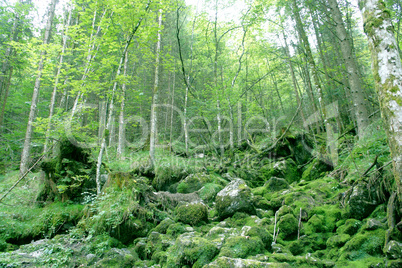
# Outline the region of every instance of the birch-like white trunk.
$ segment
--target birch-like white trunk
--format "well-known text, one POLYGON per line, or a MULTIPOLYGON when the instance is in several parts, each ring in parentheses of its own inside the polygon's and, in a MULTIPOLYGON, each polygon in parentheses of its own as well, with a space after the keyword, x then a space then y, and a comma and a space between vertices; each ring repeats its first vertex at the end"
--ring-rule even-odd
MULTIPOLYGON (((31 104, 27 127, 23 149, 21 156, 20 170, 20 174, 23 175, 28 170, 28 166, 31 146, 31 142, 33 131, 33 124, 35 117, 40 87, 44 65, 44 62, 46 53, 45 49, 42 50, 38 69, 38 73, 35 82, 31 104)), ((45 45, 49 44, 50 37, 53 19, 54 18, 55 8, 57 0, 52 0, 50 4, 48 12, 48 16, 43 43, 45 45)))
POLYGON ((381 112, 388 138, 388 141, 392 157, 393 165, 393 172, 397 186, 399 202, 402 202, 402 72, 401 59, 395 37, 390 14, 383 1, 375 0, 358 1, 363 16, 364 30, 368 37, 369 45, 372 57, 372 68, 375 80, 375 84, 379 97, 381 112))
POLYGON ((159 28, 157 36, 156 54, 155 73, 155 78, 154 83, 152 103, 151 110, 151 116, 150 120, 151 125, 150 134, 150 149, 149 154, 151 167, 155 167, 155 152, 156 142, 157 120, 157 115, 156 106, 158 102, 158 96, 159 74, 160 57, 161 43, 161 38, 162 16, 162 9, 159 9, 159 15, 158 22, 159 28))
MULTIPOLYGON (((117 156, 118 159, 121 159, 124 153, 125 145, 125 130, 124 113, 125 103, 126 87, 126 83, 124 82, 122 86, 122 99, 120 104, 119 125, 118 139, 117 156)), ((128 51, 127 51, 125 56, 124 69, 123 73, 126 78, 127 73, 128 57, 128 51)))

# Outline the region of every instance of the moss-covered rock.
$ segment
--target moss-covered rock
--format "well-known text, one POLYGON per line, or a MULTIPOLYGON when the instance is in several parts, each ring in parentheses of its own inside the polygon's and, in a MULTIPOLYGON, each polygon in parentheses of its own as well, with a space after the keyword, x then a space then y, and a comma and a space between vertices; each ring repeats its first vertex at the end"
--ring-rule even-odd
POLYGON ((194 173, 196 174, 191 174, 189 175, 180 182, 177 187, 177 192, 180 193, 191 193, 199 190, 207 184, 213 184, 218 185, 222 184, 222 178, 221 178, 217 175, 213 174, 199 173, 194 173))
POLYGON ((251 226, 253 227, 248 226, 244 226, 242 229, 242 235, 246 236, 247 237, 256 237, 260 238, 264 245, 265 249, 269 250, 270 251, 272 250, 272 246, 273 238, 271 234, 265 228, 258 226, 251 226))
POLYGON ((245 258, 249 256, 255 256, 255 255, 263 252, 265 247, 263 243, 259 237, 234 236, 236 237, 230 237, 226 240, 221 249, 219 256, 224 256, 234 258, 245 258))
POLYGON ((168 230, 167 228, 166 234, 174 238, 175 238, 179 235, 187 232, 186 226, 182 223, 175 223, 170 225, 169 224, 168 230))
POLYGON ((311 163, 307 165, 302 175, 302 180, 309 181, 311 181, 323 176, 326 172, 331 171, 333 167, 325 162, 321 161, 317 158, 315 158, 311 163))
POLYGON ((283 178, 271 177, 264 185, 263 187, 269 191, 277 191, 285 189, 287 189, 290 187, 288 182, 284 179, 283 178))
POLYGON ((378 204, 376 196, 377 196, 376 192, 375 187, 371 187, 365 183, 361 182, 354 186, 352 192, 347 203, 347 210, 351 217, 360 220, 369 216, 374 210, 378 204))
POLYGON ((343 246, 346 242, 350 240, 351 236, 348 234, 339 234, 341 235, 336 235, 332 236, 328 239, 326 244, 328 248, 339 248, 343 246))
POLYGON ((196 268, 200 268, 212 261, 218 252, 218 248, 212 243, 206 239, 199 236, 201 234, 193 233, 186 233, 188 234, 183 234, 178 237, 174 245, 168 249, 167 256, 167 262, 166 267, 184 267, 187 265, 196 268))
POLYGON ((175 223, 172 219, 168 218, 167 218, 162 221, 155 227, 153 231, 164 234, 166 234, 167 230, 168 229, 170 225, 175 223))
POLYGON ((197 225, 202 222, 208 222, 208 210, 205 204, 201 203, 191 203, 183 205, 177 207, 175 211, 176 212, 177 220, 183 222, 183 223, 193 225, 191 226, 197 225))
POLYGON ((284 206, 281 206, 277 212, 276 211, 277 217, 281 217, 287 214, 290 214, 294 216, 293 211, 293 210, 290 206, 286 205, 282 205, 284 206))
POLYGON ((279 268, 292 267, 288 264, 284 263, 280 263, 260 262, 262 261, 247 259, 235 258, 223 257, 225 256, 217 258, 214 262, 212 262, 207 265, 203 267, 206 268, 255 268, 266 267, 275 268, 279 268))
POLYGON ((243 212, 253 214, 255 214, 255 209, 252 203, 253 197, 250 189, 247 185, 243 180, 237 178, 232 181, 221 191, 217 195, 215 200, 216 204, 216 208, 218 212, 219 217, 222 218, 230 217, 237 212, 243 212))
POLYGON ((213 201, 214 201, 216 196, 224 187, 221 185, 213 183, 206 183, 198 192, 199 196, 205 203, 210 204, 212 205, 213 201))
POLYGON ((323 215, 320 215, 314 214, 308 221, 306 225, 304 226, 305 232, 306 234, 310 234, 319 232, 323 232, 327 231, 327 228, 325 226, 325 220, 323 215))
MULTIPOLYGON (((261 167, 258 173, 260 178, 265 181, 266 181, 273 177, 277 177, 282 178, 289 183, 291 183, 298 180, 300 176, 296 164, 292 158, 286 158, 288 159, 283 159, 276 162, 273 162, 268 164, 261 167)), ((278 185, 274 185, 277 183, 275 183, 271 186, 276 186, 280 188, 282 187, 286 187, 286 184, 280 183, 278 185)))
POLYGON ((358 220, 354 219, 347 219, 344 224, 338 227, 340 228, 337 229, 337 233, 341 234, 345 234, 352 235, 356 234, 362 225, 362 222, 358 220))
POLYGON ((342 247, 340 251, 341 255, 341 259, 355 260, 367 257, 369 255, 375 256, 382 255, 385 239, 385 230, 379 229, 373 231, 366 231, 359 233, 355 235, 342 247))
POLYGON ((402 243, 398 242, 394 240, 392 240, 388 242, 388 243, 385 247, 385 249, 384 249, 387 256, 392 259, 402 259, 402 243))
POLYGON ((278 222, 279 234, 280 237, 284 239, 289 238, 297 234, 298 226, 298 220, 291 214, 285 214, 287 215, 282 216, 278 222))

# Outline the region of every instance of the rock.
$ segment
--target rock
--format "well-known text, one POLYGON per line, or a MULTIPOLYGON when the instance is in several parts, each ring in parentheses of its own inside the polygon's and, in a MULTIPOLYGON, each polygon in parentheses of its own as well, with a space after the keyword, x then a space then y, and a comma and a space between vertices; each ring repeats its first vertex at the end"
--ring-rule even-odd
POLYGON ((217 194, 215 201, 218 214, 221 219, 226 218, 231 216, 237 212, 243 212, 251 214, 255 214, 255 209, 252 203, 253 197, 250 189, 243 180, 237 178, 232 181, 222 190, 217 194))
POLYGON ((347 209, 350 215, 354 218, 360 220, 370 215, 374 210, 378 204, 378 203, 375 197, 376 196, 375 187, 368 187, 368 185, 364 183, 360 183, 353 187, 353 190, 349 198, 347 205, 347 209))
POLYGON ((216 255, 219 251, 217 247, 212 243, 206 239, 201 237, 198 233, 193 232, 180 235, 176 240, 174 245, 168 249, 168 254, 167 263, 166 267, 184 267, 185 265, 189 265, 189 267, 200 268, 209 263, 216 255))
POLYGON ((367 230, 375 230, 380 228, 384 228, 384 224, 379 221, 380 220, 372 219, 368 219, 367 223, 364 225, 364 229, 367 230))
POLYGON ((209 264, 204 266, 204 268, 246 268, 251 267, 249 268, 256 267, 268 267, 272 268, 289 267, 291 266, 289 264, 281 263, 271 263, 248 259, 233 258, 227 257, 219 257, 213 262, 209 263, 209 264))
POLYGON ((170 225, 175 223, 172 219, 168 218, 165 219, 158 224, 160 225, 157 225, 154 229, 154 231, 164 234, 166 234, 166 232, 168 228, 170 225))
POLYGON ((272 248, 273 237, 272 236, 266 229, 258 226, 251 226, 253 227, 248 226, 244 226, 242 229, 242 233, 241 234, 242 236, 251 237, 256 237, 260 238, 264 245, 267 250, 271 250, 272 248))
POLYGON ((333 167, 328 163, 321 161, 317 158, 315 158, 311 163, 307 165, 302 175, 302 180, 309 181, 315 180, 316 179, 322 177, 322 174, 333 169, 333 167))
POLYGON ((289 183, 284 179, 283 178, 271 177, 264 185, 265 188, 269 191, 278 191, 289 188, 289 183))
MULTIPOLYGON (((274 177, 284 178, 284 181, 291 183, 295 181, 300 177, 299 173, 297 169, 297 166, 293 159, 289 158, 287 159, 282 159, 282 160, 265 165, 260 169, 258 173, 259 173, 261 178, 266 180, 271 178, 274 177)), ((278 185, 279 188, 284 187, 287 185, 282 182, 278 185)))
POLYGON ((177 207, 176 210, 176 215, 178 220, 186 224, 188 224, 193 225, 191 226, 197 225, 202 222, 208 222, 208 210, 206 205, 202 203, 191 203, 183 205, 177 207))
POLYGON ((388 257, 392 259, 398 259, 402 258, 402 243, 398 242, 394 240, 392 240, 386 245, 385 250, 385 252, 388 257))
POLYGON ((178 184, 177 188, 177 192, 180 193, 191 193, 196 191, 202 188, 205 184, 213 182, 213 178, 210 177, 212 176, 204 173, 197 173, 195 174, 191 174, 189 175, 178 184))
POLYGON ((329 238, 326 243, 327 247, 332 248, 339 248, 343 246, 349 239, 350 241, 351 236, 347 234, 339 234, 341 235, 336 235, 329 238))
POLYGON ((295 215, 293 214, 293 210, 290 206, 284 205, 279 208, 279 210, 275 213, 277 213, 277 217, 279 218, 287 214, 295 215))
POLYGON ((315 214, 308 220, 306 227, 305 225, 306 234, 310 234, 319 232, 323 232, 326 231, 325 224, 325 220, 323 215, 319 215, 315 214))
POLYGON ((337 233, 342 234, 348 234, 352 236, 353 235, 357 233, 357 232, 360 228, 362 224, 361 221, 354 219, 350 219, 346 220, 345 224, 341 226, 337 229, 337 233))
POLYGON ((280 220, 278 221, 279 235, 280 237, 285 238, 291 237, 293 235, 297 234, 298 226, 298 220, 291 214, 287 214, 283 216, 282 216, 280 220))
POLYGON ((214 201, 217 194, 217 193, 223 189, 223 186, 217 184, 211 183, 206 183, 202 188, 198 190, 198 193, 203 202, 210 204, 214 201))
POLYGON ((264 251, 264 245, 260 238, 258 237, 238 236, 233 237, 229 237, 224 243, 218 256, 224 256, 234 258, 245 258, 249 256, 254 256, 264 251))

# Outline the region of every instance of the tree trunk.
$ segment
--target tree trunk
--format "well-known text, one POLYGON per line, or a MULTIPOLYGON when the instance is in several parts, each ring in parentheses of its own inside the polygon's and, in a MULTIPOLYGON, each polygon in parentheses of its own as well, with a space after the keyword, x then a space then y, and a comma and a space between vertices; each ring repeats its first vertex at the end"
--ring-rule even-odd
POLYGON ((385 6, 384 2, 379 0, 369 0, 363 1, 359 0, 359 6, 363 16, 364 30, 368 37, 369 45, 372 57, 372 67, 375 81, 375 85, 378 93, 382 117, 383 117, 393 162, 393 172, 397 184, 398 198, 402 203, 402 71, 401 60, 394 34, 394 30, 391 20, 389 11, 385 6))
MULTIPOLYGON (((5 95, 6 88, 8 87, 7 82, 7 81, 11 80, 6 78, 8 77, 7 73, 10 73, 10 60, 13 50, 11 45, 8 45, 4 55, 4 59, 1 70, 0 77, 0 101, 3 100, 2 106, 5 106, 7 98, 5 95)), ((17 40, 18 36, 18 25, 20 21, 20 16, 19 11, 15 7, 15 15, 13 25, 11 31, 10 38, 10 42, 17 40)), ((22 6, 23 0, 19 0, 17 4, 16 2, 16 7, 21 4, 22 6)), ((2 125, 2 119, 1 117, 0 126, 2 125)))
POLYGON ((157 37, 156 53, 155 70, 155 78, 154 83, 152 103, 151 110, 151 116, 150 145, 150 149, 149 154, 151 167, 155 167, 155 150, 156 142, 157 120, 157 114, 156 107, 158 100, 158 96, 159 74, 160 57, 161 43, 161 38, 162 16, 162 9, 160 9, 159 12, 158 24, 159 26, 157 37))
POLYGON ((354 111, 356 118, 358 129, 358 135, 360 139, 365 135, 365 130, 369 124, 369 113, 367 109, 365 104, 365 100, 361 86, 360 77, 358 71, 357 65, 355 61, 349 36, 346 31, 342 17, 342 15, 336 0, 328 0, 331 9, 331 13, 334 21, 336 25, 336 29, 337 37, 339 40, 341 50, 345 64, 347 74, 350 84, 350 90, 353 102, 354 111))
MULTIPOLYGON (((40 87, 45 58, 46 52, 44 48, 41 53, 41 56, 38 68, 38 73, 36 79, 32 98, 30 111, 23 149, 21 157, 20 170, 20 175, 22 175, 26 172, 28 168, 29 160, 31 145, 31 140, 33 132, 33 123, 35 116, 39 94, 40 87)), ((43 43, 45 45, 49 44, 50 37, 52 26, 53 19, 55 11, 55 7, 58 0, 52 0, 49 7, 48 16, 43 43)))
POLYGON ((316 66, 310 46, 307 35, 304 28, 300 15, 299 8, 298 8, 296 0, 292 0, 293 7, 293 11, 300 40, 303 45, 305 51, 307 61, 311 70, 313 76, 314 84, 316 90, 318 94, 318 100, 319 104, 320 116, 323 122, 326 122, 326 114, 323 95, 322 88, 319 78, 318 73, 316 66))
MULTIPOLYGON (((121 159, 124 153, 125 145, 125 133, 124 112, 125 105, 126 89, 126 83, 124 82, 122 86, 122 98, 120 107, 119 122, 118 144, 117 151, 117 159, 121 159)), ((125 56, 124 71, 124 75, 126 78, 127 73, 128 55, 128 51, 127 51, 125 56)))
POLYGON ((302 103, 298 90, 297 81, 294 70, 293 64, 290 57, 289 46, 288 48, 287 39, 285 33, 283 31, 283 37, 285 44, 285 48, 284 46, 286 60, 289 66, 292 79, 293 86, 296 98, 296 101, 299 108, 300 106, 300 112, 304 128, 307 130, 305 131, 309 131, 309 126, 306 125, 306 121, 305 116, 303 110, 302 103))
POLYGON ((59 64, 56 76, 53 90, 51 98, 51 102, 49 108, 49 120, 46 132, 46 136, 44 148, 44 153, 46 153, 48 148, 51 128, 53 114, 56 101, 57 88, 63 64, 63 60, 67 45, 67 36, 72 14, 72 9, 70 9, 67 21, 65 25, 65 30, 63 34, 63 43, 62 50, 60 55, 59 64))

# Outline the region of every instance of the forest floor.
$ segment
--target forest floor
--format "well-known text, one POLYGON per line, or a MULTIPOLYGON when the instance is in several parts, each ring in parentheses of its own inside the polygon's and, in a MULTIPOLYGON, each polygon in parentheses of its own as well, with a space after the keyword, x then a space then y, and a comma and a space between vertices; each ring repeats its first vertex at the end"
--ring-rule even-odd
MULTIPOLYGON (((94 195, 93 174, 90 158, 83 160, 83 152, 65 153, 53 167, 51 159, 29 175, 0 204, 0 267, 402 267, 402 235, 401 212, 395 196, 395 185, 391 170, 390 159, 384 132, 374 123, 366 138, 357 141, 353 135, 345 134, 338 141, 338 159, 320 154, 319 136, 312 138, 305 135, 288 133, 273 144, 262 140, 254 144, 243 143, 235 148, 226 150, 224 157, 218 157, 212 152, 193 152, 188 158, 177 148, 172 152, 160 149, 157 153, 157 163, 154 169, 149 169, 147 151, 133 152, 122 160, 110 161, 104 164, 103 193, 99 196, 94 195)), ((0 177, 0 195, 4 194, 18 179, 18 172, 12 171, 0 177)))

